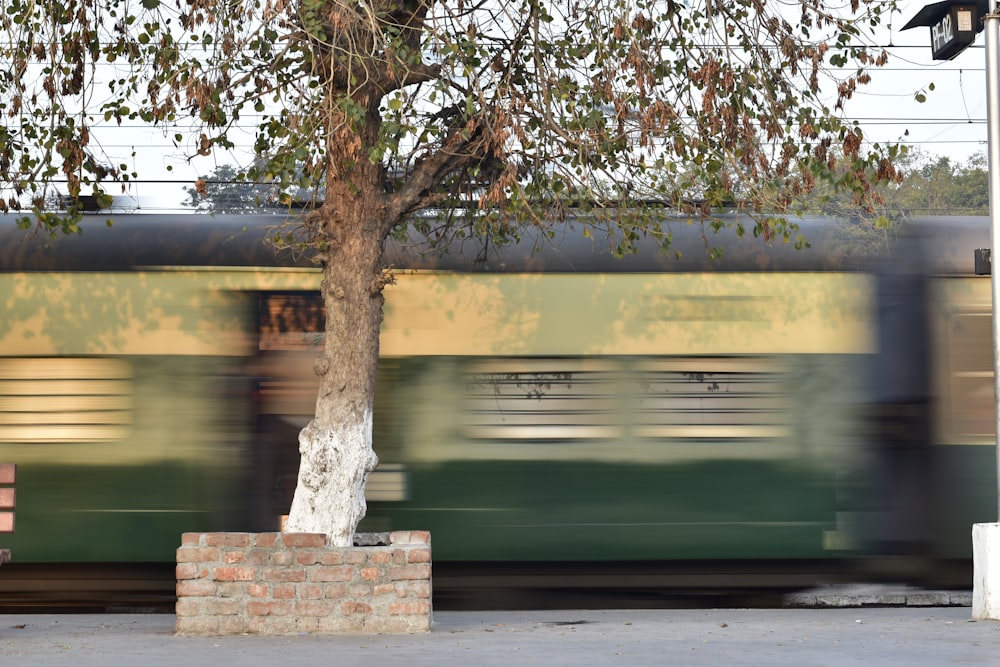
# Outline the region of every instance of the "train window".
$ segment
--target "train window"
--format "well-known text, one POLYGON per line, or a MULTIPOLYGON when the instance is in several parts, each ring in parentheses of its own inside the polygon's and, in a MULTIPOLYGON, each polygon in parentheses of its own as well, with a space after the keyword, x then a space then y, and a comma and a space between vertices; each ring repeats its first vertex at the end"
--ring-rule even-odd
POLYGON ((325 312, 321 295, 316 292, 273 292, 260 295, 258 309, 259 349, 263 351, 311 351, 322 347, 324 334, 325 312))
POLYGON ((945 422, 946 433, 962 442, 980 442, 992 444, 995 436, 992 342, 992 325, 990 312, 958 313, 951 318, 948 342, 949 385, 947 389, 948 407, 945 422))
POLYGON ((132 417, 132 370, 130 364, 117 358, 18 358, 0 359, 0 443, 83 443, 118 441, 128 436, 132 417))
POLYGON ((465 438, 514 441, 532 440, 569 441, 631 438, 646 439, 697 439, 712 440, 778 438, 788 434, 788 410, 782 370, 776 360, 724 358, 582 358, 574 359, 511 359, 473 362, 465 371, 466 390, 462 429, 465 438))
POLYGON ((746 359, 723 358, 719 359, 663 359, 642 361, 635 369, 640 391, 634 399, 636 403, 634 432, 637 436, 654 438, 745 439, 770 439, 787 435, 788 413, 787 385, 782 367, 775 360, 754 358, 746 359))
POLYGON ((622 399, 622 368, 611 359, 514 359, 472 362, 465 371, 466 394, 462 412, 462 431, 466 438, 497 440, 569 440, 614 438, 622 432, 621 417, 626 406, 622 399))

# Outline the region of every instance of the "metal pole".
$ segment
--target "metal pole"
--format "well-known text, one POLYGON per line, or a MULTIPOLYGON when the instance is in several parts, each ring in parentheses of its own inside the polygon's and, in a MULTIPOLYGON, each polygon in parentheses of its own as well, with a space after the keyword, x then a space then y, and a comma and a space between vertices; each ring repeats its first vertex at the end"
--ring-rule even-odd
MULTIPOLYGON (((997 275, 1000 270, 1000 203, 1000 116, 1000 71, 1000 17, 996 14, 997 0, 989 0, 989 10, 984 20, 984 30, 986 34, 986 64, 987 90, 989 202, 990 206, 992 263, 991 280, 994 379, 995 405, 1000 399, 1000 282, 997 275)), ((997 475, 998 481, 997 496, 998 520, 1000 520, 1000 405, 996 407, 995 424, 997 440, 997 475)))

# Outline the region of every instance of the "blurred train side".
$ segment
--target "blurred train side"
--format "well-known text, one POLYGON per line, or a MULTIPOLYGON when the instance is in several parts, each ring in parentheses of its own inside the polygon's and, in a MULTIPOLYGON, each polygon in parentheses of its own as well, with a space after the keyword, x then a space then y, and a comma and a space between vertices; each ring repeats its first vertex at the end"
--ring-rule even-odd
MULTIPOLYGON (((803 222, 811 250, 734 239, 732 229, 709 241, 726 248, 721 260, 706 260, 699 227, 675 222, 676 259, 646 249, 620 260, 571 225, 551 239, 532 240, 497 255, 457 246, 442 255, 390 248, 398 283, 387 290, 374 435, 381 464, 369 482, 369 512, 361 530, 426 529, 433 531, 436 570, 453 576, 440 587, 475 607, 477 585, 493 588, 712 589, 803 586, 838 577, 898 575, 917 585, 968 585, 971 523, 996 520, 989 279, 972 274, 973 249, 989 245, 985 219, 921 220, 912 233, 875 258, 847 251, 831 221, 803 222)), ((261 241, 274 217, 118 216, 111 230, 95 218, 79 238, 22 241, 2 219, 0 255, 0 459, 20 464, 18 526, 9 542, 22 573, 44 565, 47 573, 84 564, 171 563, 181 532, 199 530, 274 530, 288 506, 297 464, 296 433, 311 413, 315 382, 310 371, 322 330, 317 270, 299 257, 277 258, 261 241)), ((0 601, 18 592, 19 568, 0 570, 0 601)))

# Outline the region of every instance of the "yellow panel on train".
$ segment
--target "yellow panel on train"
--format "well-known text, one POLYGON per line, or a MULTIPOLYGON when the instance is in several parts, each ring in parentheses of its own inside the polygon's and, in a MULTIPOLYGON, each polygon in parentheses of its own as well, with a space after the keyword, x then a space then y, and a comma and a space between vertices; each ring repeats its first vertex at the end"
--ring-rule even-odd
MULTIPOLYGON (((871 310, 872 279, 864 274, 810 273, 632 274, 476 274, 405 272, 387 291, 381 346, 382 356, 471 355, 515 355, 868 353, 875 349, 871 310)), ((315 271, 212 269, 103 274, 14 274, 0 275, 0 298, 5 304, 5 323, 0 328, 0 352, 3 356, 72 354, 249 355, 253 344, 246 329, 247 292, 263 290, 315 290, 320 276, 315 271)))
POLYGON ((871 277, 862 274, 766 273, 672 274, 488 274, 453 274, 411 273, 399 276, 397 283, 387 293, 381 352, 383 356, 440 355, 554 355, 659 354, 678 355, 808 353, 870 353, 875 351, 871 277))

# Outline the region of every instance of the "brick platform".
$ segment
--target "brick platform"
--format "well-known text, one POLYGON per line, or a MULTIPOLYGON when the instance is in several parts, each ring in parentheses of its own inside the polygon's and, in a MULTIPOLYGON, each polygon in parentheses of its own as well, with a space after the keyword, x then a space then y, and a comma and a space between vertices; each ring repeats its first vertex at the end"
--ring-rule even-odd
POLYGON ((359 535, 356 543, 376 546, 329 547, 326 535, 301 533, 185 533, 177 553, 177 635, 283 634, 312 633, 412 633, 429 631, 431 624, 431 561, 430 534, 422 531, 359 535))

